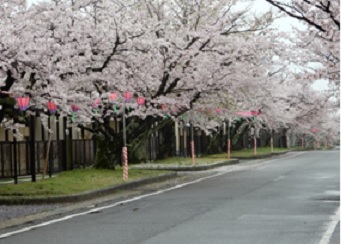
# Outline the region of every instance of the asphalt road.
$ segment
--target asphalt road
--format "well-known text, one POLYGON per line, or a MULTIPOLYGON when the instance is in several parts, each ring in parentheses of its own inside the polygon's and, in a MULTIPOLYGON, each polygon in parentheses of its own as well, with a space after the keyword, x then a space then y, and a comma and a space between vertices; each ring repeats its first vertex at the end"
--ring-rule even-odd
POLYGON ((226 243, 237 244, 241 243, 264 244, 313 244, 340 243, 339 207, 340 167, 340 153, 337 149, 333 151, 318 151, 302 153, 290 153, 278 159, 260 160, 250 163, 216 169, 214 174, 198 180, 155 192, 151 191, 141 196, 119 202, 112 202, 100 207, 72 213, 52 219, 19 226, 15 228, 0 230, 0 243, 40 244, 69 243, 75 244, 100 243, 135 243, 162 244, 166 243, 205 244, 226 243))

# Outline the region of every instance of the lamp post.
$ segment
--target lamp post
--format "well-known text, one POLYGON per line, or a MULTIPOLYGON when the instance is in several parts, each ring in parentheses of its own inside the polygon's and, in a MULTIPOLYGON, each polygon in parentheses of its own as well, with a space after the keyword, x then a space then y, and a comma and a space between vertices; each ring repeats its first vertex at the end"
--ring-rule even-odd
POLYGON ((113 103, 113 108, 116 113, 117 111, 116 100, 118 95, 116 94, 118 93, 111 93, 109 96, 109 100, 112 105, 113 103))

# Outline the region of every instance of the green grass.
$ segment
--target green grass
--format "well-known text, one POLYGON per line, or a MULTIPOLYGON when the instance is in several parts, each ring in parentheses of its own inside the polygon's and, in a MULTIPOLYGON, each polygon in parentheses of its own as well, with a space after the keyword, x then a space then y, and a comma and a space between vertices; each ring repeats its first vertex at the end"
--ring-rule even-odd
MULTIPOLYGON (((222 153, 220 154, 204 155, 198 158, 195 158, 196 165, 199 165, 210 164, 222 161, 227 160, 227 153, 222 153)), ((166 159, 158 160, 154 161, 153 164, 178 165, 188 166, 192 165, 192 160, 190 157, 186 158, 180 157, 171 157, 166 159)), ((239 157, 247 157, 254 156, 254 152, 252 147, 251 149, 244 149, 237 151, 231 151, 231 159, 239 157)), ((257 155, 263 155, 270 154, 271 152, 271 148, 265 147, 261 147, 263 148, 257 148, 257 155)), ((288 151, 288 149, 282 148, 274 148, 274 153, 288 151)))
MULTIPOLYGON (((57 176, 52 178, 47 178, 42 182, 38 176, 38 181, 34 183, 28 182, 21 182, 17 185, 11 184, 0 184, 0 196, 53 196, 75 194, 87 191, 111 187, 125 182, 122 178, 122 168, 118 167, 115 171, 111 170, 81 169, 63 172, 57 176)), ((129 181, 160 175, 165 173, 165 171, 147 170, 142 170, 130 168, 129 171, 129 181)), ((210 164, 223 161, 227 159, 227 153, 220 153, 222 154, 205 155, 196 159, 196 165, 201 165, 210 164)), ((172 157, 166 159, 154 161, 153 164, 165 164, 191 166, 192 162, 191 158, 172 157)), ((231 158, 253 156, 253 148, 249 149, 243 149, 239 151, 231 151, 231 158)), ((257 155, 262 155, 271 153, 271 148, 257 148, 257 155)), ((279 148, 274 148, 274 152, 280 152, 287 151, 287 149, 279 148)))
MULTIPOLYGON (((186 158, 180 157, 171 157, 166 159, 158 160, 154 161, 153 164, 175 165, 185 166, 189 166, 192 165, 192 160, 190 157, 186 158)), ((206 156, 195 158, 195 161, 196 165, 200 165, 211 164, 220 161, 226 160, 226 154, 225 157, 217 158, 213 158, 206 156)))
MULTIPOLYGON (((36 183, 28 182, 20 183, 16 185, 12 184, 8 184, 0 185, 0 196, 53 196, 73 194, 104 188, 111 187, 125 182, 122 176, 122 169, 118 167, 115 171, 111 170, 82 169, 63 172, 57 176, 52 178, 46 178, 42 182, 39 178, 36 183)), ((163 171, 143 170, 129 169, 129 181, 160 175, 166 173, 163 171)))
MULTIPOLYGON (((244 149, 237 151, 232 151, 231 153, 231 157, 249 157, 254 156, 254 149, 252 148, 247 148, 249 149, 244 149)), ((271 148, 269 147, 259 147, 261 148, 257 148, 257 155, 263 155, 270 154, 271 152, 271 148)), ((274 153, 279 152, 284 152, 289 150, 291 149, 283 148, 273 148, 273 151, 274 153)))

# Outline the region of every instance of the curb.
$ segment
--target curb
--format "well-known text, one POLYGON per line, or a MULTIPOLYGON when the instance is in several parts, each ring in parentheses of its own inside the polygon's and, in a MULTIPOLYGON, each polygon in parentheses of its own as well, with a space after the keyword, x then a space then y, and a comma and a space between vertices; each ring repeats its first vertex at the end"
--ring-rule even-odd
POLYGON ((260 155, 245 157, 237 157, 237 159, 242 160, 246 159, 250 160, 255 159, 272 158, 271 157, 280 155, 285 154, 291 151, 286 151, 284 152, 276 152, 268 154, 260 155))
POLYGON ((136 187, 145 185, 164 181, 178 177, 176 172, 172 172, 162 175, 138 180, 127 183, 125 183, 111 187, 98 190, 95 190, 73 195, 56 196, 48 197, 1 197, 0 204, 8 205, 23 204, 41 204, 64 203, 74 203, 92 199, 114 193, 119 190, 131 189, 136 187))
POLYGON ((177 172, 180 171, 202 171, 211 169, 222 166, 238 164, 240 160, 236 159, 231 159, 233 160, 228 160, 215 163, 207 165, 189 166, 172 166, 162 165, 144 166, 140 166, 134 167, 135 169, 148 170, 168 170, 177 172))

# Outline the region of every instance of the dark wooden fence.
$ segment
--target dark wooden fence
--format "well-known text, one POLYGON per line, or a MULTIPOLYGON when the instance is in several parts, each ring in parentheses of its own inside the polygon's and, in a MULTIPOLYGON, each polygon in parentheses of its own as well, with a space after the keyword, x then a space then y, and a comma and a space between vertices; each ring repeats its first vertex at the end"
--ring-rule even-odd
MULTIPOLYGON (((96 152, 96 144, 94 140, 90 139, 73 139, 69 138, 66 140, 59 140, 51 141, 47 172, 50 176, 54 173, 77 168, 84 168, 93 164, 96 152)), ((32 175, 32 168, 30 151, 31 147, 31 142, 27 140, 15 142, 11 141, 0 141, 0 178, 14 178, 20 176, 32 175)), ((146 156, 145 160, 150 161, 156 160, 168 155, 168 156, 191 157, 191 138, 189 129, 186 134, 179 134, 178 141, 178 149, 176 149, 176 139, 174 133, 171 137, 169 131, 174 131, 174 127, 167 130, 161 131, 151 136, 145 144, 146 156)), ((197 131, 194 133, 195 151, 196 157, 206 154, 226 152, 226 135, 219 133, 214 136, 208 136, 197 131)), ((44 163, 46 159, 47 141, 35 141, 35 174, 42 173, 44 163)), ((252 141, 246 133, 237 145, 233 145, 237 148, 244 148, 253 147, 253 139, 252 141)), ((285 142, 285 136, 278 134, 274 136, 274 146, 281 147, 286 147, 285 142)), ((268 146, 269 139, 264 132, 261 137, 257 139, 257 146, 268 146)), ((115 163, 120 164, 121 155, 117 155, 115 163)))
MULTIPOLYGON (((68 148, 65 140, 61 140, 57 141, 51 141, 49 155, 47 172, 50 176, 54 173, 69 169, 84 167, 92 164, 95 156, 95 144, 93 140, 72 140, 72 147, 68 148), (67 155, 73 155, 68 160, 67 155)), ((26 176, 32 174, 31 169, 32 165, 30 161, 30 141, 20 141, 16 142, 10 141, 6 142, 0 142, 0 178, 12 178, 16 176, 26 176)), ((47 141, 37 141, 35 144, 35 165, 36 173, 42 173, 44 163, 46 159, 47 141)))

